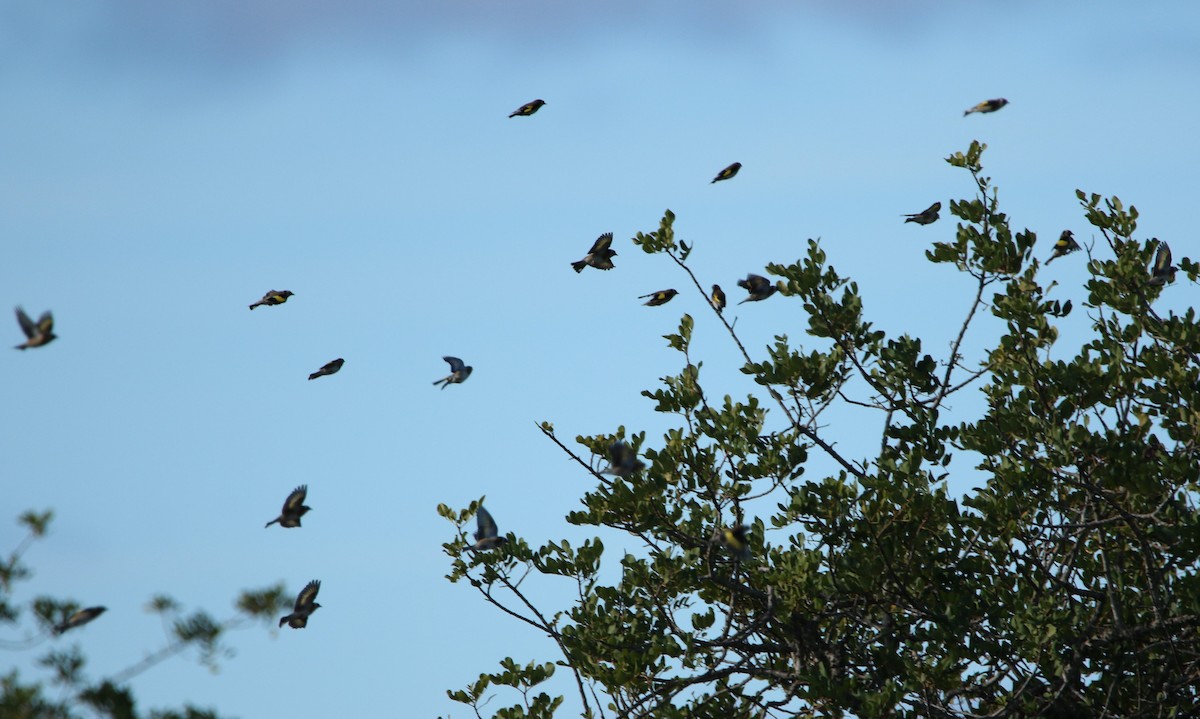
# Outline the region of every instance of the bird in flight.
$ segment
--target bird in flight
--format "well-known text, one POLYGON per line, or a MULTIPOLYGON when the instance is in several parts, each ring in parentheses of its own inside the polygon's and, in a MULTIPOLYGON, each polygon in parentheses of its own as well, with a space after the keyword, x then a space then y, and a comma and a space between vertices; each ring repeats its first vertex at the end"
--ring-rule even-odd
POLYGON ((613 233, 609 232, 599 236, 583 259, 571 263, 574 270, 579 274, 587 265, 600 270, 610 270, 615 266, 611 260, 618 253, 610 248, 613 240, 613 233))
POLYGON ((711 182, 710 184, 720 181, 728 180, 734 177, 738 173, 742 166, 740 162, 735 162, 720 171, 711 182))
POLYGON ((466 366, 462 360, 456 357, 444 356, 443 359, 449 364, 451 372, 448 376, 433 382, 435 386, 440 384, 443 391, 449 384, 462 383, 469 377, 473 370, 472 366, 466 366))
POLYGON ((53 318, 50 311, 44 312, 39 318, 36 325, 20 307, 16 307, 15 311, 18 322, 27 339, 24 343, 14 348, 21 350, 43 346, 54 340, 56 336, 53 332, 53 318))
POLYGON ((475 543, 468 548, 477 551, 485 551, 502 546, 507 543, 507 538, 499 536, 497 524, 491 515, 481 504, 476 511, 477 530, 474 534, 475 543))
POLYGON ((282 627, 285 623, 291 627, 297 629, 306 627, 309 616, 322 605, 315 602, 321 584, 319 580, 313 580, 308 583, 299 593, 295 602, 293 612, 281 618, 278 627, 282 627))
POLYGON ((744 280, 739 280, 737 284, 747 290, 749 295, 738 304, 740 304, 751 301, 760 301, 769 297, 777 291, 776 285, 766 278, 750 272, 744 280))
POLYGON ((537 99, 523 105, 508 116, 511 118, 519 116, 529 116, 537 112, 540 108, 546 104, 542 99, 537 99))
POLYGON ((106 611, 106 607, 102 606, 96 606, 83 609, 76 612, 52 628, 52 633, 57 636, 71 629, 81 626, 90 622, 106 611))
POLYGON ((289 297, 294 296, 293 292, 286 290, 282 291, 270 290, 258 301, 249 305, 249 310, 254 310, 256 307, 264 305, 269 306, 279 305, 285 303, 289 297))
POLYGON ((964 117, 973 113, 989 113, 994 112, 1007 105, 1009 101, 1003 98, 991 99, 981 102, 964 112, 964 117))
POLYGON ((679 293, 674 288, 655 292, 638 297, 641 299, 649 298, 645 305, 650 306, 659 306, 665 304, 675 297, 679 293))
POLYGON ((1072 231, 1068 230, 1064 230, 1054 245, 1052 254, 1046 261, 1047 266, 1055 259, 1066 255, 1081 249, 1079 244, 1074 240, 1072 231))
POLYGON ((345 360, 341 358, 338 358, 327 363, 318 370, 310 374, 308 378, 310 381, 322 376, 332 375, 338 372, 344 364, 345 360))
POLYGON ((910 214, 904 215, 909 219, 905 219, 905 223, 914 222, 920 225, 927 225, 939 220, 939 212, 943 204, 939 201, 934 203, 927 209, 919 213, 910 214))
POLYGON ((304 504, 307 492, 307 485, 302 485, 295 488, 288 496, 278 517, 267 523, 264 527, 269 527, 273 524, 278 523, 285 528, 292 528, 301 527, 301 517, 312 509, 304 504))

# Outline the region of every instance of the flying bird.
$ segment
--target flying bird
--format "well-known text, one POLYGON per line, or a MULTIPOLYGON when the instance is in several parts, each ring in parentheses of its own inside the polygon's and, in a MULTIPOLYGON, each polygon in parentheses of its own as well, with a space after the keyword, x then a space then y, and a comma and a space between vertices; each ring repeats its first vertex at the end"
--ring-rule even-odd
POLYGON ((1072 231, 1068 230, 1064 230, 1054 245, 1051 257, 1047 259, 1047 266, 1055 259, 1066 255, 1081 249, 1079 244, 1074 240, 1072 231))
POLYGON ((645 305, 650 306, 659 306, 665 304, 675 297, 679 293, 674 288, 655 292, 645 295, 639 297, 640 299, 649 298, 645 305))
POLYGON ((983 101, 964 112, 964 117, 973 113, 990 113, 998 110, 1007 105, 1009 101, 1003 98, 997 98, 983 101))
POLYGON ((711 182, 710 184, 730 179, 737 175, 742 166, 740 162, 735 162, 721 170, 711 182))
POLYGON ((56 336, 53 332, 53 318, 50 311, 44 312, 39 318, 36 324, 31 320, 21 307, 17 307, 15 311, 18 322, 27 339, 25 343, 16 346, 15 348, 21 350, 43 346, 54 340, 56 336))
POLYGON ((720 286, 715 283, 712 287, 710 302, 712 306, 717 312, 721 312, 726 306, 726 296, 720 286))
POLYGON ((473 536, 476 542, 467 549, 478 551, 485 551, 502 546, 507 543, 507 538, 499 536, 497 524, 491 515, 481 504, 476 511, 477 529, 473 536))
POLYGON ((542 106, 546 104, 542 99, 537 99, 523 105, 508 116, 510 118, 520 116, 529 116, 537 112, 542 106))
POLYGON ((57 636, 68 630, 81 626, 90 622, 106 611, 106 607, 102 606, 97 606, 80 610, 74 613, 64 621, 56 625, 52 629, 52 633, 57 636))
POLYGON ((310 381, 322 376, 332 375, 338 372, 344 364, 344 359, 339 358, 329 362, 316 371, 310 374, 308 378, 310 381))
POLYGON ((941 202, 937 201, 925 210, 919 213, 903 215, 906 217, 905 223, 914 222, 920 225, 927 225, 939 220, 939 212, 942 206, 941 202))
POLYGON ((579 261, 571 263, 574 270, 579 274, 587 265, 602 270, 610 270, 615 266, 610 259, 618 254, 610 248, 613 240, 613 233, 609 232, 603 234, 598 237, 585 257, 579 261))
POLYGON ((739 280, 737 284, 747 290, 749 295, 738 304, 740 304, 751 301, 760 301, 769 297, 777 291, 776 285, 766 278, 750 272, 744 280, 739 280))
POLYGON ((450 384, 463 382, 469 377, 473 370, 472 366, 466 366, 462 360, 456 357, 444 356, 443 359, 449 364, 451 372, 449 376, 433 382, 434 386, 440 384, 443 390, 450 384))
POLYGON ((750 558, 751 554, 747 536, 748 528, 745 524, 739 524, 731 528, 727 527, 722 530, 722 540, 725 545, 736 558, 742 561, 746 561, 750 558))
POLYGON ((294 489, 288 496, 278 517, 267 523, 264 527, 269 527, 273 524, 278 523, 285 528, 292 528, 301 527, 301 517, 312 509, 304 504, 307 492, 307 485, 301 485, 294 489))
POLYGON ((1151 269, 1151 278, 1149 282, 1150 286, 1161 286, 1174 282, 1178 267, 1173 266, 1171 250, 1166 242, 1159 242, 1157 251, 1151 269))
POLYGON ((319 580, 311 580, 298 594, 292 613, 281 618, 278 627, 282 627, 285 623, 294 629, 298 629, 306 627, 309 616, 322 605, 315 602, 321 584, 319 580))
POLYGON ((601 474, 609 474, 621 477, 627 477, 644 469, 646 464, 639 460, 635 451, 623 441, 618 440, 613 442, 609 449, 609 460, 610 464, 608 468, 601 470, 601 474))
POLYGON ((249 309, 252 310, 259 306, 265 305, 270 306, 279 305, 285 303, 289 297, 294 296, 293 292, 286 290, 282 291, 270 290, 258 301, 249 305, 249 309))

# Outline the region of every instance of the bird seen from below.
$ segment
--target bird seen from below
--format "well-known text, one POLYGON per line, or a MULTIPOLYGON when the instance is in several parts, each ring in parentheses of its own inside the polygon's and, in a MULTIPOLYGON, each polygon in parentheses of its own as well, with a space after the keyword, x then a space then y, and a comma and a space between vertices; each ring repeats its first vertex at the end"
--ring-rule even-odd
POLYGON ((444 356, 443 360, 449 364, 451 372, 448 376, 433 382, 435 386, 441 383, 441 389, 445 389, 449 384, 462 383, 470 376, 473 370, 472 366, 466 366, 462 360, 456 357, 444 356))
POLYGON ((587 265, 600 270, 609 270, 615 266, 611 260, 618 253, 610 248, 613 240, 613 233, 609 232, 599 236, 583 259, 571 263, 574 270, 579 274, 587 265))
POLYGON ((726 296, 724 292, 718 284, 713 284, 710 298, 710 302, 712 306, 717 312, 721 312, 726 306, 726 296))
MULTIPOLYGON (((1175 281, 1177 269, 1172 263, 1172 256, 1170 248, 1166 242, 1158 242, 1158 248, 1151 269, 1150 285, 1160 287, 1175 281)), ((1152 239, 1157 242, 1157 237, 1152 239)))
POLYGON ((23 344, 15 346, 15 349, 24 350, 43 346, 54 340, 56 336, 53 332, 53 318, 50 311, 44 312, 39 318, 36 325, 20 307, 16 307, 15 311, 18 322, 27 339, 23 344))
POLYGON ((713 179, 710 184, 730 179, 737 175, 742 166, 740 162, 735 162, 720 171, 713 179))
POLYGON ((500 547, 507 543, 507 538, 498 535, 498 527, 492 516, 481 504, 476 511, 477 530, 474 534, 475 543, 467 548, 476 551, 484 551, 500 547))
POLYGON ((599 472, 603 474, 609 474, 621 477, 627 477, 645 469, 645 464, 638 458, 635 450, 623 441, 617 440, 610 445, 609 452, 609 466, 599 472))
POLYGON ((905 223, 914 222, 920 225, 927 225, 937 221, 939 218, 939 212, 943 204, 939 200, 922 212, 918 213, 904 215, 906 218, 905 223))
POLYGON ((293 292, 286 290, 282 291, 270 290, 258 301, 249 305, 249 309, 253 310, 257 307, 262 305, 271 306, 279 305, 285 303, 289 297, 294 296, 293 292))
POLYGON ((63 621, 53 627, 51 631, 56 636, 61 634, 69 630, 91 622, 106 611, 106 607, 101 606, 87 608, 77 611, 63 621))
POLYGON ((307 485, 302 485, 295 488, 288 496, 278 517, 267 523, 265 527, 269 528, 273 524, 278 523, 285 528, 294 528, 301 527, 301 517, 312 509, 304 504, 307 492, 307 485))
POLYGON ((318 370, 310 374, 308 378, 310 381, 322 376, 332 375, 338 372, 344 364, 345 360, 341 358, 338 358, 327 363, 318 370))
POLYGON ((650 298, 643 304, 647 306, 659 306, 665 304, 675 297, 679 293, 674 289, 669 289, 658 291, 638 297, 641 299, 650 298))
POLYGON ((1046 261, 1047 266, 1055 259, 1066 255, 1081 249, 1080 246, 1073 237, 1072 231, 1068 230, 1064 230, 1054 245, 1052 254, 1046 261))
POLYGON ((320 580, 312 580, 300 591, 295 602, 293 612, 279 619, 279 628, 286 624, 295 629, 305 628, 309 617, 314 611, 322 606, 315 601, 321 585, 320 580))
POLYGON ((722 531, 722 541, 729 550, 733 556, 741 561, 745 561, 750 558, 751 554, 747 536, 748 528, 745 524, 739 524, 733 527, 725 527, 722 531))
POLYGON ((749 295, 738 304, 753 301, 760 301, 769 297, 777 291, 776 285, 766 278, 750 272, 744 280, 739 280, 737 284, 748 291, 749 295))
POLYGON ((510 118, 521 116, 529 116, 537 112, 540 108, 546 104, 542 99, 537 99, 523 105, 508 116, 510 118))
POLYGON ((1009 101, 1003 98, 997 98, 983 101, 964 112, 964 117, 973 113, 992 113, 1004 107, 1009 101))

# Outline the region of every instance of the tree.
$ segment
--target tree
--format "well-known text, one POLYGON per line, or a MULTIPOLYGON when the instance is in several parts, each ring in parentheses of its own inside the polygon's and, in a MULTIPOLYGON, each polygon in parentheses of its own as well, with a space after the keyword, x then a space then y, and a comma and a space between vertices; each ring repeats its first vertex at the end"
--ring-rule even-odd
MULTIPOLYGON (((282 585, 240 593, 236 602, 236 615, 220 622, 201 609, 184 616, 180 605, 168 595, 157 595, 150 600, 146 610, 161 617, 166 635, 165 645, 137 662, 101 680, 92 682, 85 674, 86 660, 78 645, 58 648, 75 628, 67 621, 82 608, 77 602, 44 596, 34 598, 27 609, 12 603, 13 584, 32 578, 32 571, 23 561, 24 552, 36 541, 46 536, 53 516, 51 511, 39 513, 30 511, 18 519, 28 533, 6 560, 0 560, 0 624, 20 628, 23 610, 28 609, 34 626, 26 625, 23 639, 0 639, 0 651, 31 651, 49 641, 54 644, 37 662, 50 672, 50 682, 65 689, 65 699, 49 697, 44 680, 24 682, 15 668, 0 678, 0 717, 18 719, 72 719, 83 716, 99 716, 114 719, 138 719, 134 696, 124 684, 130 679, 165 660, 193 648, 197 650, 199 662, 215 670, 219 659, 233 653, 222 641, 229 631, 260 620, 272 626, 278 613, 291 603, 282 585)), ((217 713, 188 705, 179 710, 151 711, 149 719, 218 719, 217 713)))
MULTIPOLYGON (((643 395, 677 422, 658 442, 621 428, 565 443, 547 421, 540 429, 595 482, 567 522, 636 536, 645 551, 612 558, 599 537, 576 548, 563 541, 532 548, 512 532, 496 551, 464 553, 467 523, 474 509, 438 508, 459 530, 445 548, 451 559, 450 581, 469 581, 487 601, 552 639, 557 657, 522 665, 511 659, 451 697, 480 713, 494 686, 515 688, 522 700, 495 712, 496 717, 550 717, 563 701, 541 686, 559 667, 567 669, 585 717, 1149 717, 1191 715, 1200 704, 1200 516, 1197 512, 1200 416, 1200 325, 1192 308, 1181 316, 1154 310, 1162 288, 1148 268, 1159 242, 1135 239, 1137 209, 1077 190, 1084 215, 1104 241, 1088 251, 1087 312, 1091 335, 1077 346, 1063 347, 1056 324, 1074 309, 1040 281, 1035 233, 1014 230, 980 161, 985 146, 975 143, 946 161, 971 175, 974 197, 949 203, 958 223, 953 242, 935 242, 926 259, 970 276, 975 289, 948 355, 937 359, 916 336, 890 336, 868 321, 856 284, 833 269, 817 241, 795 263, 770 265, 781 299, 803 308, 809 337, 801 346, 782 334, 756 358, 721 313, 716 314, 745 360, 742 368, 761 388, 756 395, 712 401, 690 348, 695 323, 685 314, 668 344, 682 355, 683 369, 643 395), (849 411, 870 416, 853 429, 880 428, 870 456, 848 456, 820 420, 849 411), (579 600, 563 608, 540 607, 524 579, 528 573, 577 583, 579 600), (648 466, 628 476, 602 474, 615 440, 629 440, 648 466), (725 530, 748 523, 749 556, 728 547, 725 530), (977 488, 955 498, 946 487, 949 477, 978 477, 977 488), (990 347, 973 360, 963 355, 968 336, 990 347), (619 562, 619 582, 604 583, 600 569, 619 562), (816 479, 805 470, 824 465, 836 470, 816 479)), ((657 230, 633 238, 646 253, 668 257, 705 294, 687 262, 693 247, 675 238, 669 210, 657 230)), ((1183 258, 1179 273, 1194 284, 1198 265, 1183 258)))

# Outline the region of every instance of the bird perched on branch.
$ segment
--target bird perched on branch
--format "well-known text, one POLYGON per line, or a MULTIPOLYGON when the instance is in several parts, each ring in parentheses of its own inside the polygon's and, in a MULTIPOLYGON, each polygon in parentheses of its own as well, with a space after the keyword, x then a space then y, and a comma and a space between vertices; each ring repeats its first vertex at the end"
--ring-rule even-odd
POLYGON ((735 162, 720 171, 711 182, 710 184, 730 179, 737 175, 742 166, 740 162, 735 162))
POLYGON ((498 535, 498 527, 492 516, 481 504, 477 509, 476 515, 477 523, 477 530, 473 535, 476 542, 467 549, 478 551, 485 551, 502 546, 507 543, 507 538, 498 535))
POLYGON ((321 367, 319 370, 310 374, 308 378, 310 381, 322 376, 332 375, 338 372, 344 364, 344 359, 339 358, 329 362, 321 367))
POLYGON ((649 298, 645 305, 650 306, 659 306, 665 304, 675 297, 679 293, 674 288, 655 292, 638 297, 641 299, 649 298))
POLYGON ((760 301, 769 297, 777 291, 776 285, 766 278, 750 272, 744 280, 739 280, 737 284, 747 290, 749 295, 743 300, 739 304, 751 301, 760 301))
POLYGON ((57 636, 68 630, 84 625, 92 621, 106 611, 106 607, 102 606, 96 606, 80 610, 74 613, 66 619, 52 628, 52 633, 57 636))
POLYGON ((44 312, 39 318, 36 324, 31 320, 21 307, 17 307, 15 311, 18 322, 27 339, 23 344, 14 347, 21 350, 43 346, 54 340, 56 336, 53 332, 53 318, 50 311, 44 312))
POLYGON ((473 370, 472 366, 466 366, 462 360, 456 357, 446 356, 442 358, 450 365, 451 374, 439 380, 433 382, 434 386, 440 384, 443 391, 449 384, 456 383, 462 383, 469 377, 473 370))
POLYGON ((323 606, 315 601, 321 585, 320 580, 313 580, 308 583, 299 593, 295 602, 293 612, 281 618, 278 627, 282 627, 285 623, 294 629, 298 629, 306 627, 309 616, 317 609, 323 606))
POLYGON ((973 113, 990 113, 998 110, 1007 105, 1009 101, 1003 98, 997 98, 983 101, 964 112, 964 117, 973 113))
POLYGON ((267 523, 264 527, 269 527, 273 524, 278 523, 285 528, 292 528, 301 527, 301 517, 312 509, 304 504, 307 492, 307 485, 302 485, 295 488, 288 496, 278 517, 267 523))
POLYGON ((734 556, 741 561, 745 561, 749 559, 751 554, 747 536, 748 528, 745 524, 737 524, 736 526, 723 528, 721 535, 722 541, 734 556))
POLYGON ((939 200, 922 212, 918 213, 904 215, 906 218, 905 223, 914 222, 920 225, 927 225, 939 220, 939 212, 943 204, 939 200))
POLYGON ((1046 261, 1047 266, 1055 259, 1066 255, 1081 249, 1080 246, 1073 237, 1072 231, 1068 230, 1064 230, 1054 245, 1052 254, 1046 261))
POLYGON ((546 104, 542 99, 537 99, 523 105, 508 116, 511 118, 519 116, 529 116, 537 112, 540 108, 546 104))
POLYGON ((721 312, 726 306, 726 295, 719 285, 714 284, 711 291, 710 302, 712 306, 717 312, 721 312))
POLYGON ((617 440, 610 445, 609 452, 609 467, 601 470, 601 474, 609 474, 621 477, 627 477, 644 469, 646 464, 639 460, 635 451, 623 441, 617 440))
POLYGON ((270 290, 258 301, 249 305, 249 309, 253 310, 257 307, 262 305, 271 306, 279 305, 285 303, 289 297, 293 296, 294 293, 286 290, 282 291, 270 290))
POLYGON ((613 233, 609 232, 603 234, 598 237, 585 257, 578 261, 571 263, 574 270, 579 274, 587 265, 600 270, 609 270, 615 266, 611 260, 618 253, 610 248, 613 240, 613 233))

